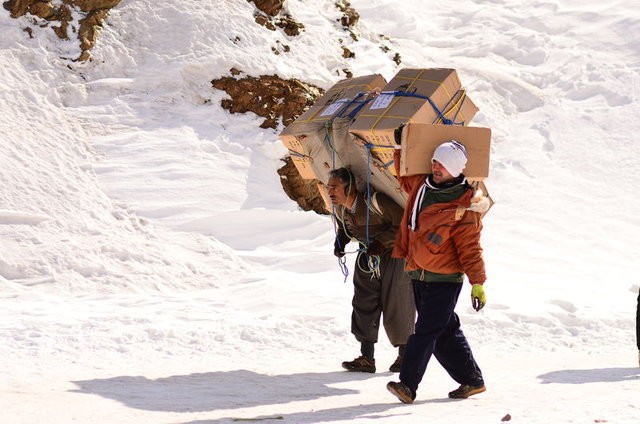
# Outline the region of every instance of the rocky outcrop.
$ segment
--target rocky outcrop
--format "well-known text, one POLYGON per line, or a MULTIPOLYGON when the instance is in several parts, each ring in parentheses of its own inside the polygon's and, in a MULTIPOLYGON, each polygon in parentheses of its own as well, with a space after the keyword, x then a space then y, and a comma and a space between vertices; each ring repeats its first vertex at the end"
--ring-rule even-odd
POLYGON ((270 16, 275 16, 281 12, 284 6, 285 0, 253 0, 253 2, 259 10, 270 16))
MULTIPOLYGON (((236 69, 230 69, 231 76, 223 77, 211 81, 213 87, 225 91, 231 98, 222 100, 222 107, 233 113, 240 113, 251 112, 265 118, 260 127, 276 129, 280 122, 287 126, 312 105, 323 92, 319 87, 294 79, 285 80, 275 75, 263 75, 258 77, 242 76, 242 72, 236 69)), ((318 180, 305 180, 301 178, 290 157, 283 158, 284 164, 278 171, 284 192, 304 210, 312 210, 321 214, 326 214, 325 205, 318 188, 318 180)))
POLYGON ((304 29, 304 25, 298 22, 289 14, 284 11, 285 0, 248 0, 256 5, 257 10, 254 14, 255 22, 268 29, 274 31, 278 28, 281 28, 288 36, 297 36, 304 29))
POLYGON ((285 164, 277 171, 280 176, 283 189, 289 198, 295 201, 303 211, 313 211, 319 214, 329 214, 326 208, 325 203, 320 193, 318 186, 319 181, 315 179, 311 180, 302 179, 291 158, 287 157, 282 159, 285 164))
POLYGON ((213 87, 227 92, 231 98, 222 100, 222 107, 233 113, 239 113, 252 112, 265 119, 259 127, 264 128, 271 128, 275 129, 280 121, 286 126, 290 123, 305 110, 312 105, 322 92, 320 88, 300 81, 296 79, 286 80, 282 79, 276 75, 263 75, 256 78, 251 76, 237 77, 243 73, 232 68, 232 76, 219 78, 211 81, 213 87))
MULTIPOLYGON (((63 4, 55 4, 50 0, 10 0, 3 3, 3 7, 11 13, 11 17, 16 18, 28 14, 39 17, 51 23, 59 22, 59 25, 52 25, 51 27, 58 37, 65 40, 69 39, 69 30, 72 19, 72 10, 78 10, 83 17, 79 20, 77 34, 80 43, 81 55, 73 60, 84 61, 91 59, 89 51, 95 45, 99 30, 111 9, 119 4, 121 0, 63 0, 63 4)), ((24 30, 32 36, 33 31, 24 30)))
POLYGON ((341 0, 335 3, 336 7, 343 13, 342 17, 340 18, 340 22, 343 27, 351 29, 358 23, 360 17, 356 10, 350 6, 350 2, 343 0, 341 0))

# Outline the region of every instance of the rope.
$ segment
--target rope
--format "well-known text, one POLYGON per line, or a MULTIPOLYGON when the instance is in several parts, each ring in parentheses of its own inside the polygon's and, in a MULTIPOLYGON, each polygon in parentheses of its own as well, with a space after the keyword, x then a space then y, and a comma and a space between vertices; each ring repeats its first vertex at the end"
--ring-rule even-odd
POLYGON ((331 130, 333 120, 331 119, 326 122, 324 126, 325 128, 325 142, 326 142, 329 149, 332 153, 332 169, 335 169, 336 157, 337 152, 336 151, 331 140, 330 128, 331 130))
MULTIPOLYGON (((369 94, 369 92, 360 92, 351 100, 344 105, 340 111, 325 123, 325 141, 332 154, 332 169, 336 169, 336 151, 331 140, 331 135, 330 131, 333 120, 337 117, 342 118, 345 111, 349 109, 353 104, 358 103, 358 105, 345 116, 352 119, 359 111, 363 107, 372 100, 372 98, 362 101, 357 100, 363 96, 369 94)), ((369 205, 371 201, 370 179, 371 159, 371 149, 368 147, 368 169, 366 181, 366 186, 367 190, 366 197, 366 243, 364 249, 359 249, 353 252, 344 252, 344 246, 337 245, 345 254, 360 253, 366 253, 366 250, 370 243, 369 236, 370 210, 369 205)), ((359 260, 356 261, 360 270, 366 273, 371 273, 373 277, 380 278, 380 272, 379 268, 380 262, 380 256, 368 255, 367 269, 362 268, 359 260)), ((338 229, 336 219, 342 224, 343 230, 346 234, 349 234, 345 225, 344 214, 345 208, 342 209, 342 219, 337 219, 337 211, 334 205, 332 217, 334 221, 334 229, 337 240, 338 229)), ((345 282, 349 274, 345 256, 338 260, 345 282)), ((350 181, 350 188, 355 186, 355 181, 350 181)), ((378 146, 384 148, 389 146, 378 146)), ((358 254, 358 259, 362 256, 358 254)))
POLYGON ((377 255, 367 255, 367 263, 365 264, 363 265, 361 259, 367 252, 364 250, 359 250, 360 253, 356 261, 356 266, 358 266, 359 270, 367 274, 371 274, 371 279, 375 278, 379 279, 381 274, 380 269, 380 257, 377 255), (363 267, 366 265, 367 268, 363 267))
POLYGON ((289 149, 289 152, 290 156, 298 157, 311 160, 313 159, 311 156, 289 149))
MULTIPOLYGON (((370 184, 371 169, 372 153, 370 147, 367 147, 367 173, 366 184, 367 188, 366 213, 366 245, 368 249, 370 243, 369 236, 369 228, 371 197, 371 189, 370 191, 371 183, 370 184)), ((372 273, 372 278, 374 277, 379 278, 380 274, 380 270, 379 268, 380 262, 380 258, 375 255, 369 255, 368 265, 372 273)))

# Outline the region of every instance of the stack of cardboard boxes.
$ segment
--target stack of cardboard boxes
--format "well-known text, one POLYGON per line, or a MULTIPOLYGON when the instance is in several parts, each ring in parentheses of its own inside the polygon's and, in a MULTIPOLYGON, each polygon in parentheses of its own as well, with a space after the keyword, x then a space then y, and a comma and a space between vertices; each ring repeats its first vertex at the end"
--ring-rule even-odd
POLYGON ((471 181, 484 187, 482 182, 488 175, 491 130, 487 128, 466 126, 479 110, 466 94, 454 69, 431 68, 427 69, 402 69, 387 83, 381 75, 372 75, 340 81, 329 90, 304 114, 282 131, 280 138, 291 154, 293 160, 302 177, 319 179, 321 188, 328 179, 330 169, 348 166, 362 182, 368 180, 375 189, 384 192, 402 206, 407 199, 399 186, 393 165, 393 155, 395 143, 394 131, 402 126, 400 176, 431 173, 431 158, 436 147, 445 141, 457 140, 467 148, 468 162, 463 174, 471 181))

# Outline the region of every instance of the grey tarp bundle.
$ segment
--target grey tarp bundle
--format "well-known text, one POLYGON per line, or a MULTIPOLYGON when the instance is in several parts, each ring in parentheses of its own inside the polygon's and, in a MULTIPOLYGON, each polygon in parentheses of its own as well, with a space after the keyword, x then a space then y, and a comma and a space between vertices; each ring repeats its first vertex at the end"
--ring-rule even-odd
POLYGON ((353 119, 338 117, 325 122, 317 122, 295 123, 294 128, 295 135, 303 136, 300 145, 303 151, 291 151, 292 155, 303 156, 316 175, 320 182, 327 184, 330 170, 342 167, 348 167, 356 177, 358 190, 366 193, 368 180, 370 192, 376 191, 383 192, 404 208, 407 196, 401 189, 396 177, 392 174, 390 169, 394 164, 384 164, 374 157, 368 154, 368 148, 354 140, 348 129, 353 119))

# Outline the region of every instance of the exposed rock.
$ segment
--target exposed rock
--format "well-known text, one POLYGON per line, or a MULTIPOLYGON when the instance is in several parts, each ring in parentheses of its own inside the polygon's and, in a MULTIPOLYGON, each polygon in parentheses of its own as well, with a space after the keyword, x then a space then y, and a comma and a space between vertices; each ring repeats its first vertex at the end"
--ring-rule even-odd
MULTIPOLYGON (((222 107, 233 113, 252 112, 266 119, 261 124, 262 128, 276 128, 280 119, 285 126, 291 123, 309 107, 313 104, 323 91, 318 87, 304 83, 296 79, 284 80, 275 75, 264 75, 257 78, 248 76, 242 78, 224 77, 212 81, 212 85, 216 88, 227 92, 231 98, 222 100, 222 107)), ((303 180, 290 157, 282 159, 285 163, 283 167, 278 170, 285 193, 304 210, 312 210, 320 214, 327 214, 324 201, 318 189, 318 180, 303 180)), ((230 70, 232 75, 237 76, 242 72, 234 68, 230 70)))
MULTIPOLYGON (((59 22, 59 25, 51 27, 58 37, 65 40, 69 38, 68 29, 73 17, 71 10, 77 8, 86 15, 79 20, 78 38, 80 42, 81 54, 76 60, 83 61, 89 60, 90 56, 88 50, 95 46, 99 29, 111 9, 119 4, 121 0, 63 0, 63 4, 57 6, 50 0, 10 0, 3 3, 3 7, 11 12, 11 17, 17 18, 28 13, 51 22, 59 22)), ((29 32, 30 37, 34 33, 29 32)))
POLYGON ((347 69, 342 69, 342 71, 344 74, 346 78, 352 78, 353 76, 353 72, 351 70, 347 69))
POLYGON ((254 3, 258 9, 270 16, 275 16, 279 14, 282 10, 285 2, 285 0, 253 0, 253 4, 254 3))
POLYGON ((342 0, 335 3, 336 7, 344 14, 340 19, 341 25, 346 28, 353 28, 358 22, 360 17, 356 10, 352 8, 349 1, 342 0))
POLYGON ((275 25, 272 21, 267 15, 260 13, 259 13, 255 15, 255 22, 260 25, 272 31, 276 31, 276 27, 275 25))
POLYGON ((30 7, 33 3, 40 2, 37 0, 10 0, 3 3, 3 7, 10 12, 10 16, 13 18, 17 18, 27 13, 30 7))
POLYGON ((256 5, 258 12, 254 13, 255 22, 264 27, 272 31, 276 31, 276 28, 281 28, 288 36, 297 36, 304 29, 304 25, 298 22, 288 13, 283 13, 283 7, 286 0, 248 0, 256 5))
POLYGON ((296 21, 291 15, 286 14, 281 17, 275 21, 275 25, 280 28, 283 29, 286 34, 290 36, 295 36, 299 35, 302 30, 304 29, 304 25, 296 21))
POLYGON ((50 0, 11 0, 3 3, 3 7, 10 12, 10 16, 13 18, 17 18, 29 13, 33 15, 38 16, 46 20, 57 20, 58 15, 57 10, 53 5, 50 0))
POLYGON ((40 17, 46 20, 60 20, 60 14, 58 10, 49 2, 40 1, 32 4, 29 8, 29 13, 40 17))
POLYGON ((57 11, 56 15, 55 20, 60 22, 60 26, 52 26, 53 30, 60 39, 66 40, 69 38, 67 31, 69 24, 72 18, 71 12, 68 6, 62 5, 57 11))
POLYGON ((280 120, 286 126, 313 104, 322 91, 319 87, 304 83, 296 79, 284 80, 275 75, 263 75, 257 78, 249 76, 242 78, 224 77, 211 81, 212 85, 216 88, 227 92, 231 98, 222 100, 222 106, 232 113, 239 113, 252 112, 266 119, 259 125, 263 128, 276 128, 280 120))
POLYGON ((342 48, 343 52, 342 57, 345 58, 355 58, 355 53, 343 46, 342 48))
POLYGON ((73 3, 80 8, 83 12, 89 12, 97 10, 106 9, 111 9, 119 4, 121 0, 73 0, 73 3))
POLYGON ((283 158, 285 165, 278 169, 278 173, 281 178, 281 182, 283 189, 288 196, 298 204, 300 208, 306 211, 313 211, 319 214, 329 214, 325 207, 325 203, 318 189, 318 180, 306 180, 301 178, 299 173, 290 157, 283 158))
POLYGON ((80 46, 84 53, 94 47, 97 40, 98 31, 102 27, 102 23, 109 13, 109 9, 99 9, 91 11, 85 18, 79 20, 80 26, 78 37, 80 41, 80 46))

